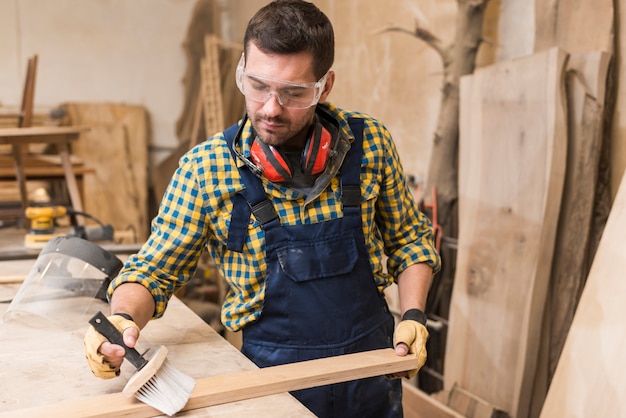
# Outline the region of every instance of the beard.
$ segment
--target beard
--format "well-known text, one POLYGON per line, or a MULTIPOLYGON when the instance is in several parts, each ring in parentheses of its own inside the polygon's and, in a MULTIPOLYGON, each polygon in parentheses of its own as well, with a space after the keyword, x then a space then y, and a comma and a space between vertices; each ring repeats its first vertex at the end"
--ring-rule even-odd
POLYGON ((306 113, 299 117, 295 118, 291 118, 282 116, 276 117, 268 117, 260 111, 253 113, 248 110, 248 116, 252 124, 255 133, 263 143, 276 147, 280 147, 284 149, 299 149, 303 148, 306 141, 306 137, 309 127, 313 124, 314 118, 315 106, 310 109, 307 109, 306 113))

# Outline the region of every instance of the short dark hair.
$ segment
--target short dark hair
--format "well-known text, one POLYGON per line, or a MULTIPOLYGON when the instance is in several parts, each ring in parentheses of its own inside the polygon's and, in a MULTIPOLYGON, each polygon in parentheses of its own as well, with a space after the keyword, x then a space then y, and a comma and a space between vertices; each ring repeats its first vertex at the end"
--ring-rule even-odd
POLYGON ((253 42, 262 51, 266 53, 287 54, 307 51, 312 52, 315 77, 321 78, 332 66, 334 59, 334 31, 331 23, 327 16, 314 4, 303 0, 275 0, 260 9, 249 21, 244 38, 244 49, 247 53, 249 43, 253 42))

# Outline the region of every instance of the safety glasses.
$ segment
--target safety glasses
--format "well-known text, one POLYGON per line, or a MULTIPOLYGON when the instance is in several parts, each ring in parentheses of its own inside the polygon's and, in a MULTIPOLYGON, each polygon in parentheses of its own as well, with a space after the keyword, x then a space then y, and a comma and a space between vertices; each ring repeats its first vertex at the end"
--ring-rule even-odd
POLYGON ((281 106, 291 108, 302 109, 317 105, 326 82, 327 72, 318 82, 304 83, 296 83, 262 76, 247 72, 244 68, 244 57, 242 53, 236 72, 236 78, 237 86, 245 97, 256 102, 265 103, 274 95, 281 106))

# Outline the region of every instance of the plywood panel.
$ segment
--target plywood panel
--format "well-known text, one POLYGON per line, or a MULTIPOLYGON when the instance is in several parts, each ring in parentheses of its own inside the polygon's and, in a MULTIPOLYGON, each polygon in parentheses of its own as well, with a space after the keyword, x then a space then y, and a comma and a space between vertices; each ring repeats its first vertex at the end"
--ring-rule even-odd
POLYGON ((148 203, 148 158, 149 124, 147 112, 142 106, 106 103, 69 103, 65 105, 72 124, 83 124, 89 126, 90 130, 81 136, 72 150, 74 154, 80 157, 86 165, 96 170, 95 174, 85 178, 85 211, 105 223, 112 224, 116 232, 131 229, 136 233, 136 241, 141 242, 147 238, 149 226, 148 203))
POLYGON ((540 51, 548 48, 557 46, 570 53, 596 51, 613 52, 614 48, 613 42, 614 28, 614 9, 612 0, 535 0, 536 29, 535 34, 535 51, 540 51))
POLYGON ((455 384, 514 416, 523 417, 527 411, 537 357, 539 333, 546 294, 565 170, 566 126, 563 98, 563 70, 566 54, 556 48, 535 55, 477 70, 474 75, 463 77, 461 85, 461 103, 459 175, 459 237, 456 274, 450 314, 444 376, 445 389, 450 390, 455 384))
POLYGON ((616 199, 614 203, 585 287, 541 414, 541 418, 578 417, 617 417, 624 416, 626 409, 626 373, 624 373, 624 347, 626 343, 626 329, 624 322, 626 307, 624 300, 626 293, 626 281, 623 274, 626 269, 626 245, 624 245, 624 232, 626 228, 626 181, 622 180, 616 199))

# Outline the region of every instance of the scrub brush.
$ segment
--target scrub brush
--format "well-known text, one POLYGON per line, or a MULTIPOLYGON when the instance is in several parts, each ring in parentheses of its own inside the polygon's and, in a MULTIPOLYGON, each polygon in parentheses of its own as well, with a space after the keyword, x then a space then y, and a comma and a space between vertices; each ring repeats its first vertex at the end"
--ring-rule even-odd
POLYGON ((101 311, 88 321, 95 329, 112 343, 122 346, 126 351, 125 358, 131 362, 137 369, 126 385, 122 392, 128 396, 134 396, 139 400, 170 416, 181 410, 189 399, 195 385, 195 380, 191 377, 178 370, 169 364, 167 358, 168 349, 164 346, 160 346, 152 357, 148 360, 134 348, 127 347, 124 343, 122 334, 106 317, 101 311))

